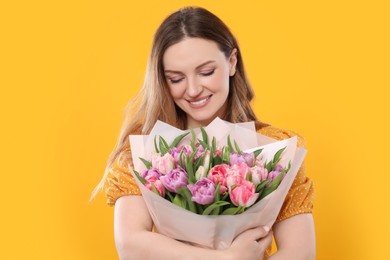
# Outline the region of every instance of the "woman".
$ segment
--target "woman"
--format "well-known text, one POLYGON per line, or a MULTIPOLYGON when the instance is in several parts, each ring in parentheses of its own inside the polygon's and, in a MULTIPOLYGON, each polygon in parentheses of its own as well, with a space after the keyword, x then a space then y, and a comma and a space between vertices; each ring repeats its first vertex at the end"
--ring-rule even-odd
MULTIPOLYGON (((155 35, 143 87, 139 94, 129 107, 117 145, 109 160, 104 177, 95 192, 104 187, 110 205, 115 205, 115 221, 114 228, 116 245, 120 259, 263 259, 266 249, 270 246, 273 234, 279 250, 268 259, 315 259, 315 239, 312 215, 313 189, 312 182, 306 177, 303 166, 299 171, 292 187, 287 196, 277 220, 271 231, 266 227, 258 228, 244 232, 235 239, 230 248, 223 250, 203 249, 174 240, 152 231, 153 223, 139 190, 127 166, 132 160, 128 138, 128 134, 148 134, 158 119, 179 128, 186 129, 207 125, 217 116, 232 123, 254 121, 258 132, 276 139, 288 138, 296 134, 290 131, 281 130, 258 121, 250 105, 254 93, 247 79, 239 47, 235 38, 223 22, 210 12, 202 8, 186 7, 168 16, 159 27, 155 35)), ((299 145, 303 145, 303 139, 299 136, 299 145)))

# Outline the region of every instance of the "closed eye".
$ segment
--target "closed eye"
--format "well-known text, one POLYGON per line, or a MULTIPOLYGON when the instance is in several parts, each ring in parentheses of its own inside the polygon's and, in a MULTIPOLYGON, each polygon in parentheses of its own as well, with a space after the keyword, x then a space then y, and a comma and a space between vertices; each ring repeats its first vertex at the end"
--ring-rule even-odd
POLYGON ((209 76, 213 74, 215 70, 211 70, 211 71, 203 73, 200 74, 203 76, 209 76))
POLYGON ((182 78, 178 79, 169 79, 169 80, 172 84, 176 84, 182 81, 184 79, 182 78))

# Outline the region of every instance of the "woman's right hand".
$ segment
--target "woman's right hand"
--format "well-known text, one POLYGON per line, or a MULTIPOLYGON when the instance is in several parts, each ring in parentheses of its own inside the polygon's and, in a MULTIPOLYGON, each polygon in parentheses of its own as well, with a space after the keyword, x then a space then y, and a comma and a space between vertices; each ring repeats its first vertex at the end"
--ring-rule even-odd
POLYGON ((229 248, 225 251, 226 253, 227 259, 237 259, 244 260, 249 259, 247 260, 259 259, 259 260, 263 259, 265 250, 267 249, 272 242, 272 231, 269 231, 269 227, 260 227, 251 229, 245 231, 236 237, 229 248))

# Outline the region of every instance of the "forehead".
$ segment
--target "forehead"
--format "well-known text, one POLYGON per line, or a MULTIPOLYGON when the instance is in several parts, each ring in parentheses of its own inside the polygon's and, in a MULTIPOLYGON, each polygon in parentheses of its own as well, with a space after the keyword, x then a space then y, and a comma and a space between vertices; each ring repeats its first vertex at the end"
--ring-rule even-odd
POLYGON ((169 47, 165 52, 163 56, 163 60, 164 68, 168 70, 183 70, 196 68, 198 65, 210 60, 214 60, 218 63, 221 62, 226 61, 226 59, 223 52, 219 49, 217 44, 213 41, 199 38, 187 38, 169 47))

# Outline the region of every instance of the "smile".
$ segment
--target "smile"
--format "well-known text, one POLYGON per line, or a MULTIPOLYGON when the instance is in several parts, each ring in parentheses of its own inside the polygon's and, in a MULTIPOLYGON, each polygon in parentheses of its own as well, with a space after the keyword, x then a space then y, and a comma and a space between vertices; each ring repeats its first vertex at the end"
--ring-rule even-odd
POLYGON ((207 102, 211 97, 213 95, 209 95, 211 96, 208 96, 202 99, 194 101, 188 101, 191 107, 196 108, 200 108, 204 106, 209 102, 207 102))

